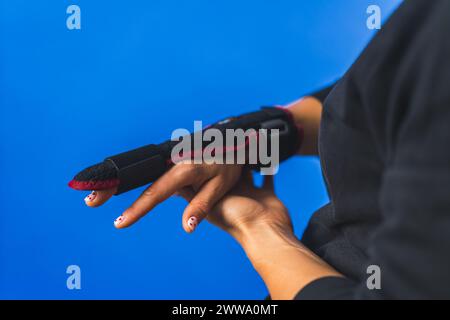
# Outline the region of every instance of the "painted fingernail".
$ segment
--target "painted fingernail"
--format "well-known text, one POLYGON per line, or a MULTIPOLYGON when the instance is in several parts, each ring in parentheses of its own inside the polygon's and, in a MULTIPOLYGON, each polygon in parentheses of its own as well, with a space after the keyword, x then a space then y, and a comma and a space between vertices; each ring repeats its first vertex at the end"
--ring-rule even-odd
POLYGON ((96 198, 97 194, 97 192, 96 191, 92 191, 91 194, 90 194, 83 200, 86 202, 91 202, 96 198))
POLYGON ((115 220, 114 219, 114 223, 115 227, 117 227, 122 224, 125 220, 125 216, 122 215, 120 216, 115 220))
POLYGON ((198 224, 198 221, 196 217, 193 216, 189 218, 187 223, 191 231, 194 231, 198 224))

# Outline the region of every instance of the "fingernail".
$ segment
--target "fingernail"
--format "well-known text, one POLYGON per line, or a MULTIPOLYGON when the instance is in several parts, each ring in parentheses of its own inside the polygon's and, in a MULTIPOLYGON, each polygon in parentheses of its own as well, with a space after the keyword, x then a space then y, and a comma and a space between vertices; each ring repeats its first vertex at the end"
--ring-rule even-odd
POLYGON ((83 200, 86 202, 91 202, 96 198, 97 194, 97 192, 96 191, 92 191, 91 194, 90 194, 83 200))
POLYGON ((122 215, 120 216, 115 220, 114 219, 114 223, 115 227, 117 227, 122 224, 125 220, 125 216, 122 215))
POLYGON ((196 217, 192 216, 193 217, 190 217, 187 223, 191 231, 194 231, 198 224, 198 221, 196 217))

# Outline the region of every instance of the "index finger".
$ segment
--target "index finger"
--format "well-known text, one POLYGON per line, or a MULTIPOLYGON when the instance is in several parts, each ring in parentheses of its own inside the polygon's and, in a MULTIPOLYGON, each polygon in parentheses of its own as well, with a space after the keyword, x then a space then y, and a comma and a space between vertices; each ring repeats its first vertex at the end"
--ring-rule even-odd
POLYGON ((136 222, 145 215, 157 205, 170 197, 178 190, 201 180, 206 180, 209 178, 207 170, 202 166, 195 166, 187 164, 178 164, 173 167, 143 192, 137 200, 119 217, 114 222, 115 227, 120 229, 128 227, 136 222))

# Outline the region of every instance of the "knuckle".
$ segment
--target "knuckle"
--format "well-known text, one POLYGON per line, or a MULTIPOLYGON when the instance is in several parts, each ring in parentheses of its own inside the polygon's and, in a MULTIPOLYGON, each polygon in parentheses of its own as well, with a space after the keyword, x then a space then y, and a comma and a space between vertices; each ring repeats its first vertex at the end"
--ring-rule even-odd
POLYGON ((148 200, 155 201, 157 202, 160 197, 160 193, 157 187, 153 185, 152 186, 146 189, 142 194, 141 198, 147 199, 148 200))
POLYGON ((180 164, 179 166, 178 164, 173 173, 173 178, 178 179, 183 179, 189 174, 189 170, 190 164, 180 164))
POLYGON ((201 174, 203 170, 202 165, 198 164, 190 164, 189 171, 193 176, 197 176, 201 175, 201 174))
POLYGON ((147 198, 154 198, 156 194, 156 190, 155 190, 156 188, 152 186, 148 188, 143 192, 143 194, 142 195, 147 198))
POLYGON ((175 177, 176 178, 182 180, 188 179, 193 180, 202 177, 202 165, 189 163, 184 163, 186 164, 181 164, 174 173, 175 177))

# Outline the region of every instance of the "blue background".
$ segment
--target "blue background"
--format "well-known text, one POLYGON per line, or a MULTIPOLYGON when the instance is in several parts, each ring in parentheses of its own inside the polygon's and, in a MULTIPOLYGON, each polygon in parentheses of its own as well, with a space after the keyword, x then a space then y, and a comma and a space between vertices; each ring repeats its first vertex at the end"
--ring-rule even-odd
MULTIPOLYGON (((50 1, 0 0, 0 298, 78 299, 82 298, 217 299, 257 299, 265 297, 266 289, 240 248, 227 234, 204 222, 194 235, 186 235, 181 228, 181 214, 185 204, 182 199, 169 199, 132 228, 120 231, 114 230, 112 222, 143 190, 137 190, 113 199, 101 208, 87 209, 82 200, 85 194, 69 189, 66 184, 77 171, 110 155, 142 145, 166 140, 174 128, 192 128, 194 119, 210 123, 227 116, 253 110, 262 105, 287 103, 338 78, 353 62, 375 32, 366 28, 366 7, 371 4, 379 4, 385 19, 400 1, 331 0, 291 1, 234 0, 220 1, 194 0, 110 1, 98 0, 50 1), (66 27, 66 8, 71 4, 80 5, 82 12, 82 30, 69 31, 66 27), (73 264, 80 265, 82 273, 82 290, 66 289, 66 267, 73 264)), ((328 201, 318 160, 314 158, 295 158, 282 165, 276 180, 278 193, 292 213, 297 235, 301 234, 312 212, 328 201)))

